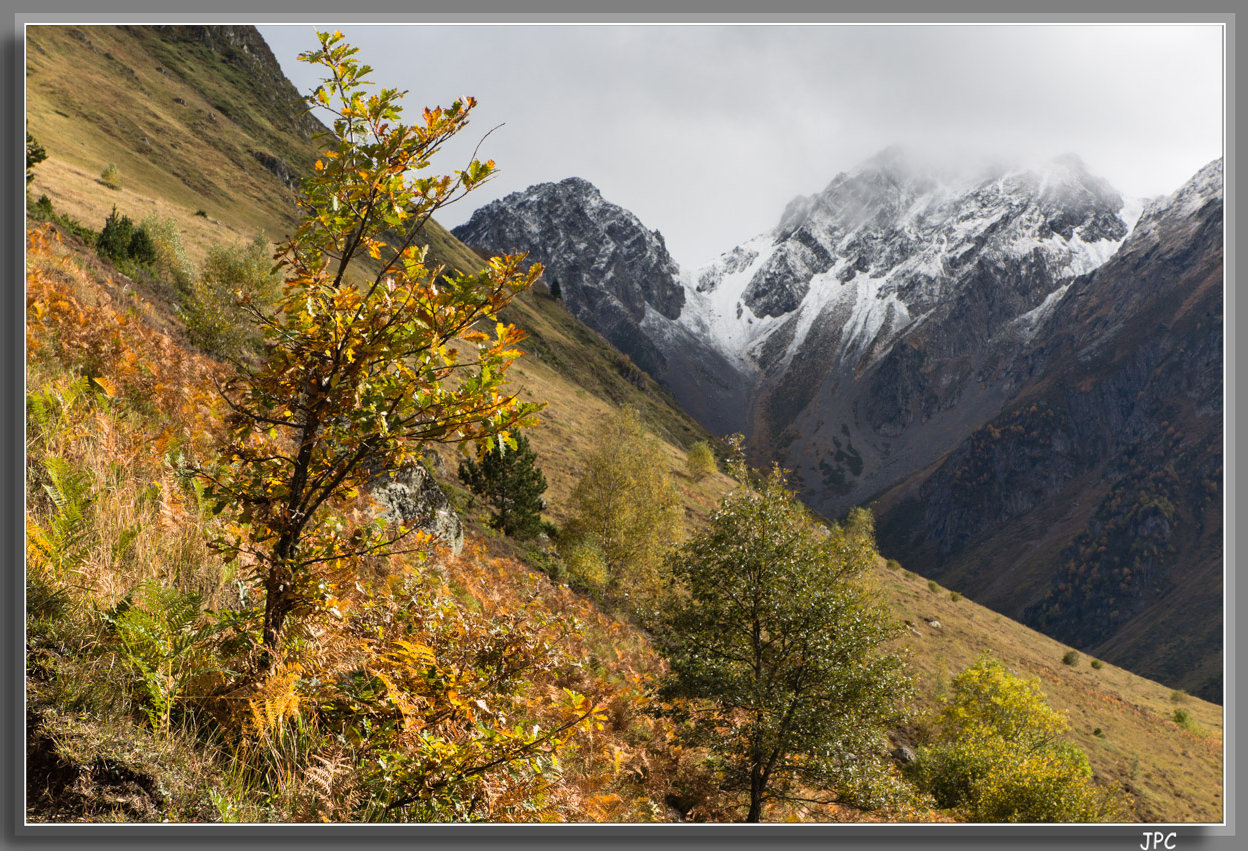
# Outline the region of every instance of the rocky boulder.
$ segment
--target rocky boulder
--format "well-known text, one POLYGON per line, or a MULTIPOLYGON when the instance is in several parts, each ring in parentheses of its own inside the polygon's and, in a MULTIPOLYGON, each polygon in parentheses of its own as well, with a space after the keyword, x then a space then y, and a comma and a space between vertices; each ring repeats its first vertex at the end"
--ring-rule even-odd
POLYGON ((435 541, 458 554, 463 546, 463 524, 439 486, 423 465, 413 464, 404 468, 391 478, 380 480, 374 484, 372 494, 380 509, 379 514, 389 523, 401 522, 417 528, 432 535, 435 541))

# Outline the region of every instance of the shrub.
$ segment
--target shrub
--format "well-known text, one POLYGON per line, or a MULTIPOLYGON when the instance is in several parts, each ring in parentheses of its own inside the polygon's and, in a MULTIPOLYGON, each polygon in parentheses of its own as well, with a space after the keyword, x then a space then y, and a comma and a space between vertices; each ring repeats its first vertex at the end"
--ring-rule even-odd
POLYGON ((897 571, 901 569, 901 563, 895 559, 888 559, 886 562, 886 566, 893 571, 897 571))
POLYGON ((956 591, 950 591, 950 600, 954 602, 958 602, 962 599, 962 595, 956 591))
POLYGON ((1102 661, 1098 659, 1092 659, 1090 663, 1092 668, 1098 670, 1102 669, 1104 665, 1102 661))
POLYGON ((144 219, 140 228, 148 233, 155 252, 154 264, 158 272, 168 282, 173 284, 180 300, 185 300, 190 295, 192 286, 198 274, 194 266, 187 257, 183 245, 180 232, 174 220, 169 217, 163 217, 153 214, 144 219))
POLYGON ((1170 700, 1175 703, 1185 703, 1188 699, 1188 695, 1185 690, 1178 689, 1171 691, 1170 700))
POLYGON ((1172 716, 1172 720, 1181 727, 1189 731, 1195 731, 1196 727, 1195 722, 1191 714, 1190 710, 1183 708, 1174 709, 1172 716))
POLYGON ((103 184, 112 189, 117 190, 121 189, 122 183, 120 171, 115 163, 109 163, 102 171, 100 175, 100 180, 103 184))
POLYGON ((205 209, 196 209, 194 216, 200 217, 207 218, 208 215, 205 209))
POLYGON ((700 480, 716 470, 716 463, 713 451, 709 443, 703 440, 695 442, 689 449, 686 458, 687 471, 693 480, 700 480))
POLYGON ((273 266, 267 238, 261 232, 250 243, 231 246, 213 246, 209 251, 199 280, 192 289, 183 313, 192 342, 206 351, 222 355, 240 356, 247 349, 259 351, 260 339, 252 315, 255 309, 268 310, 276 300, 281 283, 281 275, 273 266))
POLYGON ((1024 680, 1011 674, 999 661, 985 658, 957 676, 936 721, 940 736, 935 744, 918 749, 906 772, 921 789, 931 794, 941 808, 953 809, 975 822, 1079 822, 1116 820, 1124 813, 1120 795, 1096 787, 1085 752, 1059 738, 1069 729, 1066 718, 1047 704, 1036 679, 1024 680))
POLYGON ((55 214, 51 200, 46 194, 41 194, 37 201, 28 205, 28 214, 31 218, 43 221, 51 220, 55 214))
POLYGON ((1105 738, 1105 734, 1102 729, 1102 728, 1098 727, 1093 730, 1093 735, 1099 738, 1105 738))
POLYGON ((1067 651, 1062 658, 1063 663, 1069 666, 1073 666, 1077 664, 1080 658, 1080 654, 1076 651, 1072 649, 1067 651))
POLYGON ((927 586, 931 592, 936 593, 939 591, 939 586, 937 582, 933 580, 928 580, 927 586))

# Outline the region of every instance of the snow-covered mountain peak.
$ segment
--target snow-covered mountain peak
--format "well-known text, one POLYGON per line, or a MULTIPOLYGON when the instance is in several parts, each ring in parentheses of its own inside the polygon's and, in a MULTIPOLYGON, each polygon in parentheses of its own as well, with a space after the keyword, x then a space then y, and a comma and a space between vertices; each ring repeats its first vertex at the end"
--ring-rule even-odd
POLYGON ((747 369, 762 351, 775 356, 779 348, 764 341, 782 327, 791 338, 784 348, 786 358, 799 348, 819 317, 845 323, 840 343, 843 358, 880 357, 890 340, 963 289, 982 267, 1042 266, 1043 274, 1029 275, 1019 314, 1035 309, 1067 280, 1095 269, 1117 249, 1139 216, 1139 204, 1128 204, 1107 182, 1089 173, 1077 156, 1069 155, 1029 168, 996 164, 933 165, 900 148, 889 148, 852 170, 836 176, 822 192, 791 201, 776 228, 683 275, 687 301, 679 321, 747 369))

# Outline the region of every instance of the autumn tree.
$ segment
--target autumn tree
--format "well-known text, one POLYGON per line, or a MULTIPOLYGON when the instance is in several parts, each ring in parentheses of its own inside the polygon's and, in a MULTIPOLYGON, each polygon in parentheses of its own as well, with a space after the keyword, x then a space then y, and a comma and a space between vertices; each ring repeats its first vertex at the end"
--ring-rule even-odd
POLYGON ((658 692, 664 712, 681 722, 680 734, 687 743, 708 748, 725 788, 742 793, 749 803, 745 821, 762 821, 767 802, 783 799, 824 804, 844 801, 864 808, 883 805, 905 788, 888 766, 885 730, 900 718, 910 685, 902 660, 882 647, 898 631, 894 621, 860 582, 876 558, 869 514, 858 512, 846 526, 823 527, 798 503, 778 468, 752 488, 742 459, 731 466, 740 486, 724 498, 708 526, 669 558, 669 570, 683 592, 660 616, 656 638, 671 667, 658 692))
POLYGON ((661 590, 661 571, 665 553, 683 533, 682 511, 678 494, 663 464, 663 451, 659 440, 646 431, 636 410, 626 409, 602 423, 593 446, 584 459, 585 469, 571 496, 571 516, 561 537, 560 548, 565 555, 576 559, 588 553, 600 561, 605 574, 601 589, 609 601, 628 604, 650 599, 661 590))
POLYGON ((533 537, 541 531, 540 513, 545 504, 542 494, 547 488, 546 478, 536 464, 536 456, 524 434, 516 434, 514 449, 503 443, 494 443, 481 453, 478 460, 466 459, 459 467, 459 477, 473 493, 483 497, 494 510, 493 525, 508 535, 523 538, 533 537))
MULTIPOLYGON (((427 264, 426 250, 416 239, 435 211, 480 185, 496 171, 493 162, 472 161, 451 175, 423 175, 433 155, 466 125, 475 100, 457 100, 448 107, 425 109, 419 124, 403 124, 396 89, 365 90, 370 69, 353 58, 356 51, 335 34, 319 34, 320 47, 299 57, 328 73, 308 101, 333 115, 331 144, 303 186, 301 222, 277 255, 284 290, 272 306, 250 305, 264 335, 264 355, 221 390, 228 408, 228 434, 217 471, 204 471, 208 496, 232 513, 231 533, 220 543, 227 556, 241 556, 264 589, 263 641, 268 659, 279 648, 291 617, 309 611, 360 558, 396 550, 409 531, 354 512, 363 487, 415 460, 431 443, 483 444, 507 440, 510 431, 529 421, 537 406, 505 394, 501 387, 523 332, 496 320, 497 313, 540 275, 540 265, 526 269, 521 256, 495 257, 482 272, 459 272, 427 264)), ((410 537, 402 547, 420 546, 410 537)))
POLYGON ((1096 785, 1085 752, 1061 738, 1070 729, 1065 715, 1049 706, 1036 680, 1018 677, 995 659, 983 658, 956 677, 936 719, 937 740, 917 750, 916 759, 907 769, 909 776, 943 808, 955 810, 970 820, 980 822, 1083 822, 1113 820, 1123 815, 1120 795, 1096 785))

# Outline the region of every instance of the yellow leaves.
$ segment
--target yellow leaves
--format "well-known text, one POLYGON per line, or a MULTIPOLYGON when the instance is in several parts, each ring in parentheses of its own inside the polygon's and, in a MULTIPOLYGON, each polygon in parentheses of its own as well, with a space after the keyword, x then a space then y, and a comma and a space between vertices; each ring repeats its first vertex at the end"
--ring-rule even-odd
POLYGON ((404 639, 396 639, 394 643, 395 649, 389 655, 401 664, 416 668, 433 665, 437 662, 433 649, 422 643, 409 641, 404 639))
POLYGON ((297 687, 302 666, 296 663, 278 665, 271 669, 267 677, 256 686, 255 695, 247 700, 249 712, 248 723, 250 730, 258 736, 266 736, 280 724, 298 713, 301 701, 297 687))

